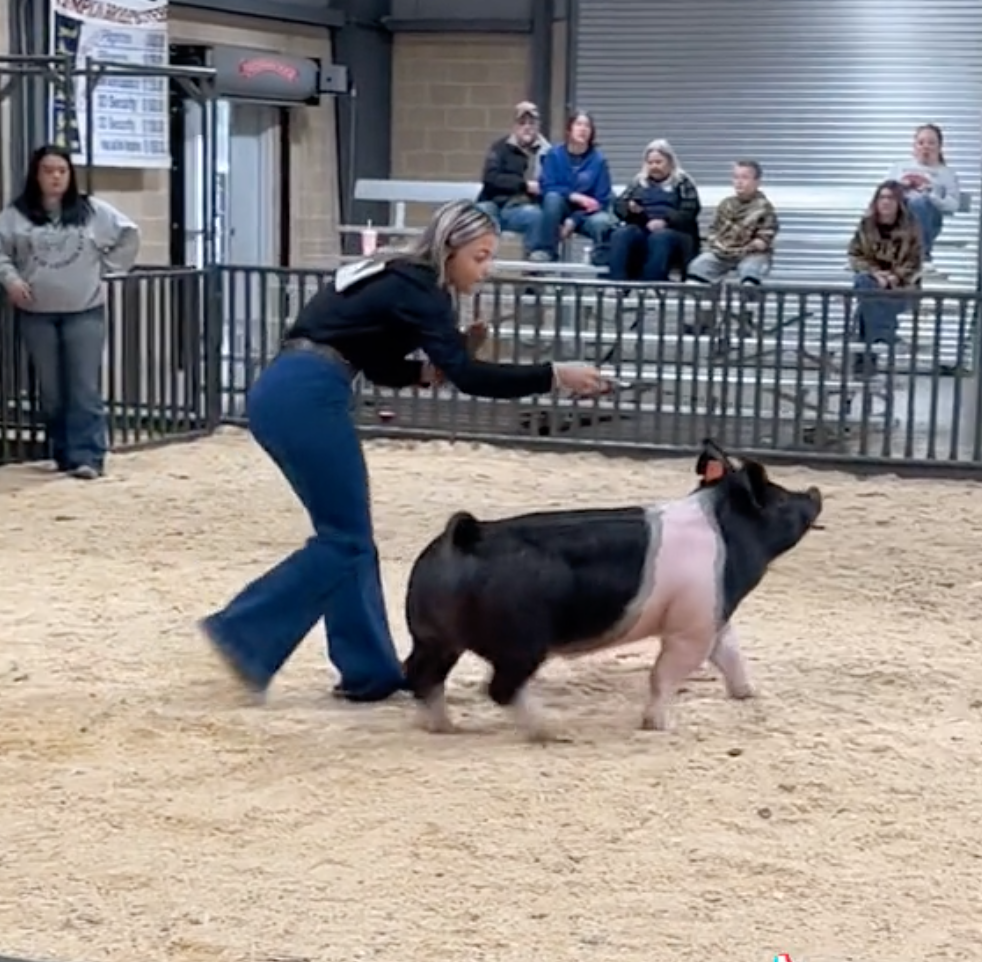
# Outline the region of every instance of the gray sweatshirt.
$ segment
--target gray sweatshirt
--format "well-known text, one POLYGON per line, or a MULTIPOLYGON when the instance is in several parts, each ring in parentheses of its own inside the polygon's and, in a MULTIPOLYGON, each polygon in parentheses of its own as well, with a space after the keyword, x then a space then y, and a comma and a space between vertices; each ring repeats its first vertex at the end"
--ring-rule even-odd
POLYGON ((133 267, 139 252, 140 236, 137 225, 112 205, 90 196, 93 215, 84 227, 64 227, 57 222, 39 226, 32 223, 10 204, 0 212, 0 286, 20 279, 30 286, 33 300, 24 310, 31 313, 75 313, 101 306, 105 298, 102 282, 104 274, 127 272, 133 267))
POLYGON ((956 214, 959 209, 961 189, 957 175, 953 169, 945 165, 925 165, 911 157, 905 161, 896 163, 887 171, 886 179, 901 181, 905 176, 913 174, 928 178, 931 184, 926 194, 942 214, 956 214))

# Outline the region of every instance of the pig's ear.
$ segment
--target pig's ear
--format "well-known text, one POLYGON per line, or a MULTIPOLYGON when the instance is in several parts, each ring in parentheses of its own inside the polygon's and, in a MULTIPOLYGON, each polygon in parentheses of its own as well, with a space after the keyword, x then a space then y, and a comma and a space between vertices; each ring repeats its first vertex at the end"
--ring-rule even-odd
POLYGON ((734 466, 722 448, 710 437, 703 440, 703 447, 696 464, 696 473, 706 484, 720 479, 729 471, 734 470, 734 466))
POLYGON ((744 488, 754 510, 762 511, 767 501, 769 481, 766 470, 763 465, 756 461, 750 460, 745 460, 742 466, 741 475, 742 487, 744 488))
POLYGON ((727 473, 727 466, 720 460, 703 455, 697 467, 697 472, 701 478, 705 483, 709 483, 720 480, 727 473))

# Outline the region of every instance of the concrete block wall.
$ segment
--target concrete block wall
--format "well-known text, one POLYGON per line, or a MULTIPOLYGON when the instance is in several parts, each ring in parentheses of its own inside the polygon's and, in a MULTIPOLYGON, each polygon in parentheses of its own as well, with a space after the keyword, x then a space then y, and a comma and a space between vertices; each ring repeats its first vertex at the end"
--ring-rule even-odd
MULTIPOLYGON (((441 35, 403 34, 396 37, 393 52, 393 178, 479 181, 484 157, 491 142, 509 131, 514 104, 529 96, 529 38, 510 34, 492 35, 450 34, 441 35)), ((425 205, 411 205, 406 214, 409 224, 423 224, 433 209, 425 205)))
MULTIPOLYGON (((337 146, 333 99, 326 97, 318 107, 292 107, 291 180, 291 265, 299 267, 319 267, 340 249, 338 234, 339 212, 337 146)), ((233 15, 207 14, 175 7, 170 18, 170 38, 172 42, 229 44, 300 56, 312 56, 330 62, 330 35, 292 25, 233 15)), ((97 169, 95 173, 95 191, 110 203, 114 203, 136 220, 143 234, 140 263, 167 264, 169 257, 169 212, 168 175, 166 171, 97 169)))

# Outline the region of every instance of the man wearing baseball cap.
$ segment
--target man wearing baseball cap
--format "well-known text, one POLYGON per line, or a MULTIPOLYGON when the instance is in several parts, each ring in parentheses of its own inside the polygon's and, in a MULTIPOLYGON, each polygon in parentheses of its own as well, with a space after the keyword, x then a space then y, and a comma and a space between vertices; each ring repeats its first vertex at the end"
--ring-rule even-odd
POLYGON ((482 189, 478 199, 479 205, 498 222, 502 230, 522 235, 526 258, 537 248, 539 226, 542 218, 541 193, 538 182, 542 156, 551 145, 540 132, 540 115, 537 105, 529 101, 522 101, 514 107, 512 132, 492 144, 486 156, 482 178, 482 189))

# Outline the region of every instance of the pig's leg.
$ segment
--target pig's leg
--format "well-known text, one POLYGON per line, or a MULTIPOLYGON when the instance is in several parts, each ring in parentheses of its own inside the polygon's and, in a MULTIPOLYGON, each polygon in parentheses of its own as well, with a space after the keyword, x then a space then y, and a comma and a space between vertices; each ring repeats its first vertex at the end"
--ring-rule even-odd
POLYGON ((445 687, 446 679, 457 663, 462 653, 459 649, 441 643, 414 638, 413 648, 404 665, 406 683, 417 702, 418 725, 433 733, 452 733, 457 730, 449 715, 446 702, 445 687))
POLYGON ((711 629, 705 631, 666 635, 663 639, 660 653, 651 670, 649 678, 650 693, 642 718, 642 729, 664 731, 669 729, 669 710, 680 686, 709 656, 716 637, 711 629))
POLYGON ((517 650, 493 659, 493 672, 487 691, 492 701, 512 714, 518 726, 529 741, 540 742, 555 740, 559 737, 546 722, 537 703, 529 689, 531 679, 546 658, 547 648, 520 651, 523 642, 514 643, 517 650))
POLYGON ((746 664, 739 646, 738 636, 733 628, 728 622, 718 634, 710 659, 722 674, 729 697, 737 699, 751 698, 756 693, 749 679, 746 664))

